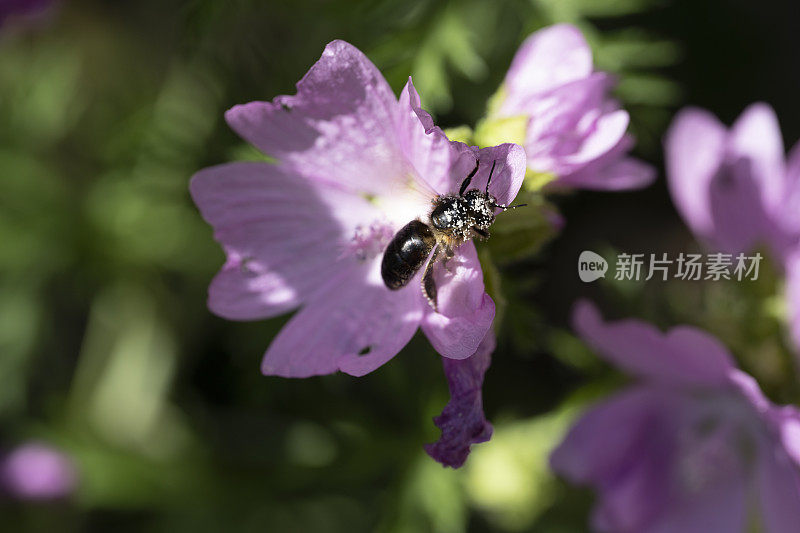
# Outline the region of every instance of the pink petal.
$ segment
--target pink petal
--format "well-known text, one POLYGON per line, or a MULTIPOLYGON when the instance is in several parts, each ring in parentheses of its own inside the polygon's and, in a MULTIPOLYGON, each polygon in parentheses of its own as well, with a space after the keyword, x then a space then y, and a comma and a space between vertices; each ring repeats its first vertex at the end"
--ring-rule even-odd
POLYGON ((756 474, 756 492, 761 504, 761 512, 763 519, 764 530, 773 533, 789 533, 796 532, 800 523, 800 472, 797 464, 792 462, 782 448, 765 439, 758 452, 756 474))
POLYGON ((470 188, 484 189, 493 162, 497 162, 490 186, 490 191, 500 204, 507 204, 511 202, 521 187, 525 173, 525 153, 522 147, 508 143, 480 150, 468 147, 462 143, 449 141, 440 128, 435 126, 430 115, 420 107, 420 99, 410 79, 400 96, 400 105, 402 109, 409 109, 402 116, 400 129, 407 157, 412 161, 419 175, 438 194, 451 194, 457 192, 466 176, 475 168, 476 158, 479 162, 479 170, 471 181, 470 188))
POLYGON ((613 82, 612 77, 599 72, 582 79, 565 84, 547 93, 535 96, 525 104, 527 112, 531 117, 526 134, 526 149, 528 157, 528 167, 532 170, 550 172, 558 176, 552 187, 578 187, 601 190, 619 190, 647 186, 655 177, 654 170, 649 166, 626 157, 633 144, 633 140, 626 132, 629 121, 629 113, 618 108, 618 104, 606 96, 613 82))
POLYGON ((798 246, 798 239, 800 239, 800 141, 793 148, 789 156, 785 187, 784 197, 780 206, 777 210, 777 223, 781 226, 781 230, 786 234, 794 246, 798 246))
POLYGON ((656 171, 654 167, 637 159, 628 157, 623 159, 611 162, 608 166, 602 167, 595 171, 588 172, 583 169, 558 180, 559 184, 568 185, 590 190, 620 191, 644 188, 652 184, 656 178, 656 171))
MULTIPOLYGON (((672 487, 664 509, 651 526, 642 530, 651 533, 682 533, 737 532, 744 531, 748 512, 746 499, 750 488, 750 471, 742 456, 741 443, 735 442, 740 434, 739 421, 725 420, 724 409, 720 410, 720 404, 716 404, 717 420, 710 419, 707 409, 709 398, 696 398, 696 402, 687 404, 685 415, 676 430, 675 457, 671 468, 661 482, 667 481, 672 487)), ((726 401, 720 397, 717 401, 726 401)))
POLYGON ((575 307, 573 314, 574 328, 585 341, 596 350, 600 356, 629 374, 659 383, 716 386, 725 386, 728 382, 729 372, 735 368, 731 355, 719 341, 703 331, 687 326, 676 327, 664 334, 650 324, 637 320, 623 320, 615 322, 604 322, 596 307, 588 301, 580 301, 575 307))
MULTIPOLYGON (((531 119, 528 123, 525 141, 529 167, 536 171, 550 171, 561 175, 573 170, 574 165, 569 167, 567 158, 579 151, 587 138, 592 135, 598 121, 603 115, 615 111, 607 101, 606 93, 612 85, 612 79, 606 73, 598 72, 586 78, 574 81, 558 87, 546 93, 535 95, 525 104, 526 113, 531 119)), ((607 144, 614 147, 622 136, 618 135, 607 144)), ((598 137, 599 143, 607 140, 598 137)))
POLYGON ((302 302, 301 291, 312 291, 316 285, 324 281, 320 278, 300 280, 290 283, 277 273, 268 271, 259 273, 250 268, 249 262, 234 258, 229 260, 212 281, 209 287, 208 307, 214 314, 232 320, 253 320, 278 315, 297 307, 302 302), (301 284, 302 280, 310 282, 301 284))
POLYGON ((373 260, 359 268, 351 269, 338 276, 312 297, 308 303, 287 323, 266 352, 262 365, 263 374, 287 377, 305 377, 341 371, 357 376, 367 374, 387 362, 405 346, 414 334, 422 317, 422 306, 418 284, 413 281, 401 291, 391 291, 384 286, 379 273, 379 260, 373 260))
POLYGON ((740 531, 745 519, 745 478, 736 454, 729 447, 729 433, 721 433, 716 437, 704 433, 694 434, 696 423, 705 420, 698 410, 701 406, 691 397, 676 389, 638 385, 589 410, 570 431, 567 437, 551 457, 551 464, 555 470, 574 482, 588 484, 598 491, 598 504, 593 513, 592 523, 595 530, 613 532, 677 533, 715 531, 740 531), (709 472, 711 476, 694 478, 695 461, 715 460, 709 472))
POLYGON ((363 53, 348 43, 336 40, 328 44, 321 57, 298 84, 296 96, 277 97, 273 102, 256 102, 235 106, 226 113, 226 120, 238 134, 264 152, 275 157, 284 165, 307 177, 345 187, 354 192, 376 196, 390 195, 394 188, 405 186, 410 170, 407 162, 400 152, 396 130, 399 108, 395 97, 382 75, 363 53))
POLYGON ((207 168, 193 176, 190 187, 191 193, 203 216, 214 227, 216 240, 222 244, 228 255, 228 262, 211 284, 209 291, 209 308, 218 315, 232 319, 247 320, 277 315, 295 307, 339 272, 353 265, 353 258, 342 259, 341 243, 351 237, 359 220, 370 221, 375 218, 374 208, 362 198, 345 193, 333 187, 313 183, 274 165, 241 162, 207 168))
POLYGON ((665 137, 665 162, 668 185, 674 204, 688 225, 696 234, 707 237, 713 234, 714 228, 709 197, 710 184, 720 167, 725 156, 727 134, 725 126, 711 114, 703 110, 695 108, 685 108, 674 119, 665 137))
POLYGON ((597 121, 591 133, 583 139, 578 150, 563 158, 563 164, 571 166, 583 165, 601 157, 618 145, 625 135, 629 122, 629 114, 623 110, 617 110, 602 115, 597 121))
POLYGON ((590 485, 598 491, 598 505, 593 513, 592 522, 597 531, 644 531, 643 527, 667 505, 668 484, 664 483, 671 468, 677 419, 686 408, 683 399, 675 393, 650 387, 634 387, 607 400, 588 410, 570 430, 565 439, 553 453, 550 460, 553 470, 573 483, 590 485))
POLYGON ((496 343, 493 331, 490 329, 473 355, 466 359, 461 360, 446 358, 442 359, 450 393, 450 400, 440 415, 434 419, 434 423, 442 430, 442 435, 437 442, 425 446, 426 453, 445 466, 457 468, 463 465, 470 452, 471 445, 488 441, 492 434, 492 427, 486 419, 483 411, 482 398, 482 387, 484 376, 489 367, 496 343))
POLYGON ((454 159, 447 176, 443 182, 437 183, 437 188, 444 191, 444 194, 456 194, 467 176, 474 170, 477 162, 478 170, 471 179, 467 190, 476 189, 485 191, 490 172, 492 177, 488 187, 488 191, 500 205, 507 205, 512 203, 523 183, 526 170, 526 159, 524 149, 519 145, 508 143, 486 148, 468 147, 461 143, 452 142, 462 148, 458 157, 454 159))
MULTIPOLYGON (((479 162, 479 169, 471 181, 469 189, 474 189, 484 190, 493 164, 497 162, 489 185, 489 193, 494 196, 498 203, 504 205, 510 205, 518 193, 523 183, 526 171, 526 160, 525 151, 520 145, 506 143, 492 147, 484 148, 476 152, 479 162)), ((455 191, 465 176, 459 174, 453 182, 458 182, 455 191)))
POLYGON ((626 155, 634 144, 633 138, 626 133, 615 146, 603 155, 585 165, 577 171, 560 177, 554 182, 555 186, 579 187, 584 189, 597 190, 618 191, 642 188, 650 185, 656 179, 656 171, 652 166, 626 155))
POLYGON ((475 158, 469 149, 461 143, 451 142, 440 128, 434 125, 432 117, 421 108, 420 99, 410 78, 401 93, 399 101, 400 115, 398 131, 404 154, 412 161, 418 177, 436 194, 447 194, 456 191, 451 179, 452 167, 458 162, 458 171, 462 179, 474 168, 475 158), (463 157, 464 161, 458 161, 463 157))
POLYGON ((528 167, 534 171, 555 173, 562 182, 572 174, 579 172, 596 172, 616 158, 624 157, 633 143, 626 133, 629 117, 626 111, 618 109, 616 103, 606 97, 613 80, 605 73, 594 73, 590 77, 566 84, 550 92, 536 97, 527 106, 531 119, 528 124, 525 143, 528 159, 528 167))
POLYGON ((785 177, 784 148, 778 121, 773 109, 765 103, 756 103, 749 106, 740 116, 731 129, 730 144, 730 149, 733 154, 750 159, 752 164, 752 172, 766 207, 778 206, 783 198, 785 186, 784 181, 785 177))
POLYGON ((781 444, 792 462, 800 469, 800 409, 794 406, 783 406, 778 409, 778 430, 780 437, 781 444))
POLYGON ((567 24, 559 24, 541 30, 535 33, 522 44, 514 58, 505 79, 505 86, 507 97, 502 109, 503 113, 511 115, 526 111, 520 103, 534 94, 543 92, 564 84, 589 76, 592 72, 592 52, 578 28, 567 24))
POLYGON ((550 460, 553 469, 573 483, 603 486, 616 477, 619 471, 624 470, 629 461, 636 459, 637 448, 641 442, 640 435, 646 434, 646 430, 652 422, 654 414, 660 412, 662 407, 672 404, 673 400, 666 401, 665 394, 651 387, 633 387, 588 409, 571 429, 563 441, 552 454, 550 460), (607 429, 614 428, 614 432, 607 429))
POLYGON ((729 373, 729 381, 733 389, 737 391, 750 405, 755 412, 765 419, 772 416, 770 413, 774 410, 774 406, 766 397, 755 379, 748 374, 738 369, 732 369, 729 373))
POLYGON ((786 299, 788 311, 788 323, 792 341, 793 341, 795 353, 800 357, 800 247, 787 261, 786 266, 786 299))
POLYGON ((495 312, 494 302, 484 290, 483 275, 473 242, 467 242, 459 247, 454 258, 444 264, 440 262, 435 265, 434 276, 438 291, 439 312, 435 314, 425 301, 425 314, 422 324, 423 331, 437 352, 446 357, 457 359, 464 359, 474 354, 492 324, 495 312))
POLYGON ((642 530, 648 533, 681 533, 740 532, 745 531, 747 508, 747 484, 739 464, 734 464, 725 474, 725 478, 702 490, 683 495, 678 501, 674 501, 655 524, 642 530))
POLYGON ((668 488, 664 480, 668 478, 672 458, 669 437, 661 427, 652 427, 651 433, 642 437, 646 443, 637 453, 636 460, 632 460, 623 472, 599 495, 598 502, 591 515, 591 522, 594 530, 611 533, 624 532, 640 532, 649 531, 648 527, 658 514, 663 511, 668 501, 668 488))
POLYGON ((29 442, 13 450, 0 461, 0 491, 16 498, 28 500, 48 500, 64 498, 70 496, 75 490, 78 484, 78 472, 72 459, 62 451, 46 444, 35 442, 29 442))
POLYGON ((758 182, 754 176, 752 160, 741 158, 735 161, 725 161, 709 184, 708 196, 710 210, 713 221, 714 230, 712 235, 708 236, 715 249, 732 254, 738 254, 752 249, 755 243, 767 236, 769 224, 760 199, 761 195, 758 182))
POLYGON ((800 160, 800 142, 797 142, 793 147, 788 157, 787 166, 787 172, 788 180, 792 187, 793 188, 800 185, 800 160))

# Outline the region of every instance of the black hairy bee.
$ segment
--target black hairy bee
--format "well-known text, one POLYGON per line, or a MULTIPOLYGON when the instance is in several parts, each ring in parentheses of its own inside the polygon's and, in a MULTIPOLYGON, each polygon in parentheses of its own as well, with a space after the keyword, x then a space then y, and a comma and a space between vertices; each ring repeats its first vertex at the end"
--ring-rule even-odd
POLYGON ((474 238, 487 239, 490 235, 488 229, 494 221, 496 209, 507 210, 525 205, 506 206, 498 203, 488 190, 496 162, 494 160, 484 192, 477 189, 467 190, 479 167, 479 160, 475 167, 463 181, 457 195, 439 195, 432 200, 433 207, 429 215, 429 221, 412 220, 397 232, 388 245, 382 258, 381 273, 385 286, 394 291, 406 286, 430 256, 422 281, 422 290, 433 309, 437 311, 437 291, 433 276, 433 266, 442 257, 445 262, 453 257, 458 246, 474 238))

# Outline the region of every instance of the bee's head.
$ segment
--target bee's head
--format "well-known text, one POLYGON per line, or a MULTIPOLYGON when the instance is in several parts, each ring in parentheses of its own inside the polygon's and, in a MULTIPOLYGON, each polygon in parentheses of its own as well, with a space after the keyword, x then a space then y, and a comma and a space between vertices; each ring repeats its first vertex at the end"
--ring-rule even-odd
POLYGON ((487 192, 481 191, 477 189, 471 189, 464 194, 463 197, 473 209, 484 206, 492 208, 496 207, 497 203, 494 197, 487 192))
POLYGON ((469 181, 478 169, 478 164, 462 185, 460 194, 469 201, 469 204, 476 210, 482 209, 488 210, 494 215, 496 209, 501 209, 504 211, 518 207, 526 206, 528 204, 507 205, 499 204, 494 196, 489 193, 488 191, 497 161, 495 159, 492 164, 484 191, 476 189, 469 190, 464 193, 464 189, 468 186, 469 181))

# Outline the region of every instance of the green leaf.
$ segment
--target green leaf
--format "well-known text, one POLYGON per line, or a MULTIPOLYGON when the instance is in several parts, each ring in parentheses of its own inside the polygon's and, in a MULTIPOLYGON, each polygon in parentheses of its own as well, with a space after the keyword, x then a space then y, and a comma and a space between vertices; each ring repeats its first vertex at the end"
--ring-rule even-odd
POLYGON ((511 117, 489 117, 480 121, 476 127, 475 132, 474 139, 477 145, 481 147, 489 147, 504 143, 513 143, 524 145, 526 136, 526 131, 529 117, 522 115, 511 117))
POLYGON ((469 126, 464 125, 445 129, 444 132, 448 139, 452 141, 462 142, 469 145, 474 145, 473 136, 473 130, 469 126))

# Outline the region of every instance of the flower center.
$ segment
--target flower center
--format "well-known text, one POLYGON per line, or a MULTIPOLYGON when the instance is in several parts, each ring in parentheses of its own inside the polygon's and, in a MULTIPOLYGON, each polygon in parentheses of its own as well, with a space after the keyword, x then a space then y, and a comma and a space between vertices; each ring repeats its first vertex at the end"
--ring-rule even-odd
POLYGON ((355 228, 354 234, 350 240, 345 245, 342 253, 342 257, 349 256, 355 256, 359 261, 363 262, 373 259, 383 253, 388 244, 391 240, 395 232, 387 222, 377 220, 372 222, 369 226, 359 225, 355 228))
POLYGON ((679 465, 679 474, 684 490, 690 493, 699 493, 713 485, 722 478, 725 472, 734 465, 735 459, 730 449, 726 447, 724 441, 715 435, 705 438, 693 435, 686 444, 679 465))
POLYGON ((747 420, 742 418, 741 413, 737 416, 733 413, 719 413, 715 420, 698 420, 680 436, 679 447, 678 476, 684 490, 691 494, 701 492, 711 487, 732 479, 745 468, 752 453, 752 444, 747 425, 747 420))

